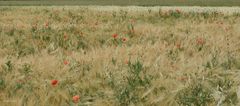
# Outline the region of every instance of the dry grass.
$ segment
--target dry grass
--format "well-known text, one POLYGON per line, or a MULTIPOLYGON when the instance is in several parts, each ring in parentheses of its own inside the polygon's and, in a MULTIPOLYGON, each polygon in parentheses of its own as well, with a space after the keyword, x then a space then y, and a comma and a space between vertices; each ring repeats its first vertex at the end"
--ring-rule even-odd
POLYGON ((129 11, 122 9, 115 11, 98 11, 92 8, 84 7, 43 7, 39 8, 29 7, 0 7, 0 62, 1 66, 0 71, 0 104, 4 106, 10 105, 45 106, 64 106, 75 105, 84 106, 129 105, 143 106, 190 105, 202 106, 207 105, 239 105, 240 93, 239 89, 240 49, 240 17, 239 13, 235 13, 228 15, 218 12, 185 12, 181 10, 165 11, 161 10, 157 11, 129 11), (73 103, 72 96, 79 95, 80 99, 77 103, 73 103), (51 80, 57 79, 60 82, 55 86, 51 86, 51 80), (113 34, 119 35, 114 39, 113 34))

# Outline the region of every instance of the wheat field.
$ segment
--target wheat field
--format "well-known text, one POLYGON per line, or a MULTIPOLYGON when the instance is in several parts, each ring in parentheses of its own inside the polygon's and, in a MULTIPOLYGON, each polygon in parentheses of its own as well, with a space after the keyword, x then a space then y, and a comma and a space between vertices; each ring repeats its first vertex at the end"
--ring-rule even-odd
POLYGON ((82 6, 96 5, 107 6, 111 5, 118 6, 226 6, 230 7, 235 6, 240 6, 240 1, 238 0, 0 0, 0 6, 42 6, 42 5, 47 6, 51 6, 55 5, 62 6, 69 5, 73 6, 77 6, 81 5, 82 6))
POLYGON ((141 9, 134 9, 135 7, 90 7, 86 6, 76 7, 61 6, 57 7, 6 7, 0 7, 0 105, 3 106, 116 106, 235 106, 239 105, 240 95, 240 70, 240 14, 239 8, 219 9, 210 9, 210 11, 206 11, 200 7, 198 11, 190 11, 186 8, 166 8, 156 7, 152 8, 136 7, 141 9))

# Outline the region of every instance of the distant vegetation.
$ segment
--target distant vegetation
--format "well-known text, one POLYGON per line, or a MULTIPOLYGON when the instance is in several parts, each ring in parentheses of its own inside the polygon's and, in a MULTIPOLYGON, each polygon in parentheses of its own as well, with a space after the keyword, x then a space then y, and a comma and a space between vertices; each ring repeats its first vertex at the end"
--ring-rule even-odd
POLYGON ((151 6, 240 6, 240 1, 238 0, 0 0, 0 5, 120 5, 124 6, 129 5, 151 6))

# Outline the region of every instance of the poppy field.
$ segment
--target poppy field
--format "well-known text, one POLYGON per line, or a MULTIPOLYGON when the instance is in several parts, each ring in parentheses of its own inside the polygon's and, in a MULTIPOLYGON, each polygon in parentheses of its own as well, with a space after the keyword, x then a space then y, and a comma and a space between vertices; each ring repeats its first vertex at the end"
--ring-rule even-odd
POLYGON ((52 7, 36 7, 0 7, 0 106, 236 106, 240 105, 240 15, 240 11, 231 13, 222 11, 204 11, 198 12, 184 11, 180 8, 165 10, 160 8, 156 9, 134 10, 122 8, 118 8, 110 11, 93 7, 70 7, 66 6, 52 7))

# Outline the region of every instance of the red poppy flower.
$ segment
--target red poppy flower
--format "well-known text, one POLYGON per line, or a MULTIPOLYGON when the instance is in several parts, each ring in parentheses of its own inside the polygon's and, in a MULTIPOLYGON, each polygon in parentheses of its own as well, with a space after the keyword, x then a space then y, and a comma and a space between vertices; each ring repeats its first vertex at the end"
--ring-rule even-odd
POLYGON ((64 40, 67 40, 68 37, 66 33, 64 35, 64 40))
POLYGON ((52 80, 51 83, 54 87, 55 86, 58 84, 58 80, 52 80))
POLYGON ((180 13, 182 12, 178 9, 176 9, 177 14, 178 13, 180 13))
POLYGON ((127 34, 129 32, 125 31, 124 30, 123 34, 127 34))
POLYGON ((129 64, 129 60, 125 60, 125 64, 129 64))
POLYGON ((112 36, 115 40, 118 36, 118 34, 113 34, 112 36))
POLYGON ((136 20, 135 19, 131 19, 130 22, 131 23, 136 23, 136 20))
POLYGON ((176 43, 176 46, 179 50, 181 48, 181 44, 179 42, 177 45, 176 43))
POLYGON ((197 38, 196 42, 198 43, 196 44, 203 45, 205 42, 203 38, 197 38))
POLYGON ((45 24, 45 27, 48 27, 49 25, 49 23, 47 21, 45 24))
POLYGON ((124 42, 128 40, 126 38, 122 38, 123 43, 124 42))
POLYGON ((21 79, 20 79, 16 81, 19 83, 23 83, 25 81, 21 79))
POLYGON ((185 81, 189 79, 186 77, 179 77, 178 80, 181 81, 185 81))
POLYGON ((70 63, 66 60, 64 60, 64 64, 67 65, 70 63))
POLYGON ((77 103, 79 101, 80 97, 79 95, 76 95, 72 97, 74 103, 77 103))

